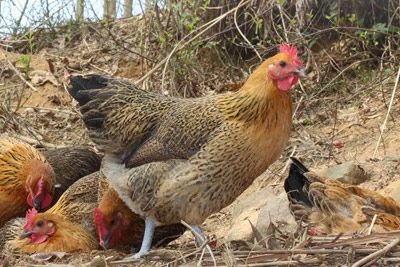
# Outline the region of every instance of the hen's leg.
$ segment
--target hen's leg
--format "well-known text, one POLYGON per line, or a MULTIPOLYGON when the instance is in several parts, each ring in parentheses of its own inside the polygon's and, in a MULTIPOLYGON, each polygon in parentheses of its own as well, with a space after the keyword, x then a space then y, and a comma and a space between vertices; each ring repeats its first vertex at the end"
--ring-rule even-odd
POLYGON ((154 220, 150 218, 146 218, 145 221, 145 230, 144 234, 143 239, 140 250, 135 254, 127 258, 130 259, 138 259, 148 253, 151 247, 153 237, 155 228, 155 222, 154 220))

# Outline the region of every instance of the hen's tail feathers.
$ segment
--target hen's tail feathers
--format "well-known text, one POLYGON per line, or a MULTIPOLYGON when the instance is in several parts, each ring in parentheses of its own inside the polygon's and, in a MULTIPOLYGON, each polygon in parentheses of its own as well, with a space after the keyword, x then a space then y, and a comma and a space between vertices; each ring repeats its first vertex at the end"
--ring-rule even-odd
POLYGON ((298 203, 302 203, 312 208, 312 204, 307 193, 310 182, 304 174, 309 171, 300 161, 293 157, 291 157, 292 162, 290 166, 289 174, 284 183, 284 187, 289 197, 290 201, 294 201, 298 203))
POLYGON ((101 89, 106 87, 108 83, 108 78, 98 75, 90 75, 84 76, 78 75, 70 77, 70 86, 68 90, 70 94, 74 99, 78 101, 79 105, 82 106, 94 99, 96 95, 101 89))

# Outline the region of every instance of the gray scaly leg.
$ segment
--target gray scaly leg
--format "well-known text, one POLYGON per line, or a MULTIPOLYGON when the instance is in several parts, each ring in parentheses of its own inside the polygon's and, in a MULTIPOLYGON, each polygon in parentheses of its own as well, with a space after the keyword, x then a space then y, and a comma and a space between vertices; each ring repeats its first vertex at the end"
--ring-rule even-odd
POLYGON ((148 254, 149 250, 150 250, 154 233, 155 227, 155 221, 151 218, 146 218, 145 221, 145 230, 142 243, 139 252, 138 252, 127 258, 128 259, 138 259, 147 254, 148 254))

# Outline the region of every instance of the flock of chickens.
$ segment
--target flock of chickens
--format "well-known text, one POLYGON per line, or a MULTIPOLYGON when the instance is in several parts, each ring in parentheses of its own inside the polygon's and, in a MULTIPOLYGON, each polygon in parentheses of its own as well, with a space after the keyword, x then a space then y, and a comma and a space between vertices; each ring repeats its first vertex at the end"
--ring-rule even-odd
MULTIPOLYGON (((290 90, 304 73, 302 64, 293 45, 282 44, 278 54, 264 61, 250 76, 238 92, 221 94, 193 99, 174 98, 144 91, 124 80, 95 75, 70 77, 69 94, 78 101, 83 120, 92 139, 101 155, 86 147, 71 147, 41 152, 20 140, 5 136, 0 136, 0 246, 0 250, 15 250, 26 253, 88 251, 100 248, 133 248, 137 252, 130 257, 136 259, 147 254, 151 247, 165 245, 177 238, 187 229, 182 223, 186 222, 195 233, 198 246, 207 241, 200 226, 208 216, 231 204, 272 163, 279 158, 288 140, 291 129, 292 107, 290 90)), ((362 232, 375 220, 373 231, 379 232, 400 229, 400 208, 394 200, 362 188, 321 177, 309 171, 297 159, 292 159, 289 175, 284 184, 295 218, 309 224, 309 235, 362 232)))

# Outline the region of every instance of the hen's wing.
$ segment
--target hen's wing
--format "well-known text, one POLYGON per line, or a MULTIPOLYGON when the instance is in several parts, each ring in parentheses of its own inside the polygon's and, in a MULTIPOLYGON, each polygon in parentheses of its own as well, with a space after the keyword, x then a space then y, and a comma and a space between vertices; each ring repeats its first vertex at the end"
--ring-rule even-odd
POLYGON ((46 159, 50 164, 52 166, 56 176, 56 181, 57 187, 56 187, 53 201, 56 202, 67 189, 71 185, 79 179, 83 177, 99 170, 101 163, 101 157, 88 147, 68 147, 64 148, 54 149, 42 152, 46 159))
POLYGON ((213 131, 220 126, 223 117, 213 103, 213 98, 183 99, 169 97, 147 92, 136 87, 127 81, 95 75, 88 76, 75 76, 71 78, 70 94, 80 103, 83 119, 89 131, 90 136, 103 151, 116 154, 128 168, 151 162, 178 158, 186 159, 198 151, 203 144, 207 141, 213 131))
POLYGON ((98 182, 98 193, 97 198, 98 196, 98 202, 100 202, 103 197, 104 194, 110 189, 110 185, 106 176, 101 173, 98 175, 100 176, 98 182))
POLYGON ((95 172, 78 180, 67 189, 60 198, 55 205, 46 212, 58 214, 63 216, 73 223, 82 224, 89 231, 93 233, 95 232, 95 228, 93 220, 93 212, 98 203, 98 192, 99 180, 101 176, 101 172, 95 172))
POLYGON ((151 163, 131 169, 125 169, 108 155, 105 156, 102 169, 107 177, 112 177, 109 181, 121 197, 133 211, 144 216, 150 214, 160 222, 167 224, 178 223, 181 219, 193 224, 201 224, 211 213, 216 212, 229 204, 250 185, 254 178, 261 174, 265 169, 265 164, 270 162, 277 157, 278 153, 271 148, 268 155, 261 157, 259 153, 265 153, 258 148, 249 144, 253 141, 243 133, 239 127, 225 125, 221 131, 188 160, 183 160, 170 169, 149 177, 148 174, 138 175, 139 170, 145 170, 151 163))

